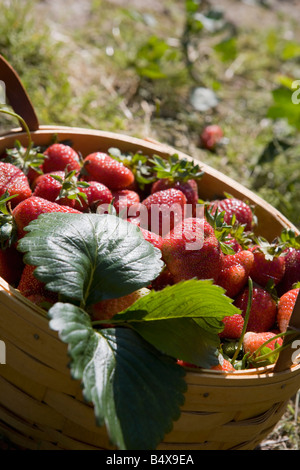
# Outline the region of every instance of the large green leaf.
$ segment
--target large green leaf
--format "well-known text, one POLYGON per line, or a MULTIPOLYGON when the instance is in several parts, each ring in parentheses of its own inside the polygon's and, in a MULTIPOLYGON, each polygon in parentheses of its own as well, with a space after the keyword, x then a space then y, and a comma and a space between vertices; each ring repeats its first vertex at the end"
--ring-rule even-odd
POLYGON ((69 352, 71 359, 70 369, 73 377, 82 380, 84 397, 89 401, 93 403, 97 422, 100 426, 105 424, 111 440, 119 449, 136 450, 155 449, 166 433, 172 430, 173 421, 180 417, 180 408, 184 402, 184 394, 186 387, 183 368, 177 365, 175 361, 159 352, 146 342, 136 333, 130 329, 122 327, 105 329, 97 331, 92 328, 90 319, 87 313, 78 307, 71 304, 57 303, 49 310, 50 322, 50 327, 59 333, 60 338, 69 345, 69 352))
POLYGON ((124 220, 113 215, 85 214, 49 213, 40 216, 29 224, 26 229, 29 233, 19 241, 18 249, 26 254, 23 260, 28 264, 36 266, 35 274, 38 279, 44 282, 49 290, 58 292, 68 299, 79 302, 83 305, 90 305, 104 299, 121 297, 147 285, 158 276, 163 266, 160 250, 146 241, 138 228, 124 220))
POLYGON ((138 300, 125 311, 113 316, 112 323, 127 322, 142 336, 159 350, 173 357, 192 363, 201 367, 209 368, 218 363, 217 356, 219 344, 218 333, 222 331, 224 327, 222 320, 224 316, 228 316, 241 312, 232 303, 232 299, 224 295, 224 290, 220 287, 215 285, 209 280, 200 280, 192 279, 167 287, 160 291, 152 291, 146 296, 138 300))

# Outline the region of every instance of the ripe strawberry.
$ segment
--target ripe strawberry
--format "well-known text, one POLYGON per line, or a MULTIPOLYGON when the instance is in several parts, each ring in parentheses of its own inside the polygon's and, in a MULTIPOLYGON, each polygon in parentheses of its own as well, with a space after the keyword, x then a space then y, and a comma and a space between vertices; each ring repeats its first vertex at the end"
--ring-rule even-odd
MULTIPOLYGON (((247 331, 257 332, 255 333, 265 332, 271 329, 275 324, 277 312, 277 306, 275 301, 272 297, 271 294, 261 287, 253 287, 252 305, 247 326, 247 331)), ((236 299, 234 303, 242 312, 243 317, 245 317, 247 307, 249 292, 248 287, 245 287, 236 299)))
POLYGON ((243 328, 244 324, 244 319, 242 315, 240 314, 235 314, 231 316, 225 316, 222 321, 224 324, 224 328, 222 332, 218 334, 220 338, 235 339, 239 339, 242 333, 243 328))
POLYGON ((22 258, 23 258, 22 254, 13 246, 0 250, 0 276, 9 284, 13 285, 17 285, 20 279, 24 266, 22 258))
POLYGON ((172 188, 160 191, 159 191, 150 195, 142 201, 142 205, 147 209, 148 216, 147 225, 145 226, 143 221, 141 221, 141 226, 162 236, 166 235, 171 230, 179 223, 183 221, 186 201, 185 195, 179 190, 172 188))
POLYGON ((248 250, 242 250, 233 255, 226 255, 222 256, 222 266, 220 274, 217 280, 217 284, 224 288, 227 296, 231 297, 235 297, 241 290, 246 284, 254 261, 254 256, 252 252, 248 250))
POLYGON ((100 182, 112 190, 124 189, 130 186, 134 181, 134 176, 131 170, 112 158, 108 154, 101 152, 95 152, 85 157, 83 164, 82 175, 86 181, 96 181, 100 182))
POLYGON ((300 289, 300 288, 292 289, 281 296, 278 302, 277 322, 280 332, 285 332, 288 326, 290 318, 294 308, 300 289))
POLYGON ((74 207, 79 211, 84 212, 96 212, 99 205, 104 205, 105 210, 112 201, 113 197, 111 192, 104 184, 94 181, 90 181, 87 187, 81 187, 76 200, 75 198, 75 203, 74 207), (82 196, 85 195, 85 198, 82 196))
POLYGON ((213 279, 215 282, 219 276, 221 270, 222 262, 221 258, 222 254, 220 245, 211 226, 205 219, 195 218, 187 218, 181 223, 177 225, 164 237, 162 247, 162 256, 176 283, 182 280, 196 277, 199 279, 213 279))
POLYGON ((100 320, 107 320, 112 318, 116 314, 124 310, 130 306, 136 301, 142 297, 149 294, 150 290, 146 288, 142 288, 128 295, 119 298, 107 299, 99 302, 91 306, 91 313, 93 321, 100 320))
MULTIPOLYGON (((274 333, 269 331, 265 332, 256 333, 256 332, 249 331, 244 335, 243 342, 243 346, 245 354, 249 353, 250 355, 255 354, 255 351, 260 347, 267 341, 272 340, 265 345, 266 347, 274 351, 276 343, 280 347, 283 342, 282 338, 278 338, 271 340, 276 336, 274 333)), ((258 357, 262 353, 258 352, 258 357)))
POLYGON ((75 203, 74 199, 70 199, 67 197, 60 197, 61 192, 63 187, 63 181, 65 178, 65 171, 56 171, 51 173, 46 173, 40 176, 36 179, 34 193, 33 191, 33 196, 39 197, 58 204, 67 206, 74 207, 75 203), (61 180, 57 179, 58 176, 61 180))
POLYGON ((194 364, 190 363, 189 362, 178 359, 176 362, 177 362, 177 364, 183 367, 193 368, 197 368, 199 367, 194 364))
POLYGON ((18 232, 18 238, 23 237, 26 233, 24 229, 32 220, 37 219, 40 214, 53 212, 80 213, 80 212, 70 207, 60 205, 54 202, 48 201, 44 199, 35 196, 31 196, 31 197, 23 201, 15 207, 12 212, 12 216, 18 232))
MULTIPOLYGON (((179 158, 177 154, 169 156, 168 160, 155 155, 152 160, 153 166, 153 170, 156 174, 157 181, 152 184, 151 191, 152 194, 158 191, 174 188, 182 191, 186 198, 187 204, 191 205, 195 210, 195 207, 198 203, 198 186, 197 182, 203 175, 203 171, 195 163, 184 158, 179 158)), ((189 216, 196 216, 191 210, 189 216)))
POLYGON ((4 195, 7 192, 10 197, 16 195, 16 197, 12 198, 10 202, 12 209, 22 201, 30 197, 32 193, 29 183, 24 173, 18 168, 12 164, 4 162, 0 162, 0 196, 4 195))
POLYGON ((250 276, 254 282, 258 283, 261 287, 265 287, 269 281, 273 281, 274 285, 277 285, 283 277, 285 269, 285 259, 283 255, 275 256, 268 256, 262 251, 258 245, 255 246, 248 249, 253 253, 254 257, 254 261, 250 272, 250 276))
POLYGON ((253 215, 250 206, 243 201, 235 198, 224 198, 226 199, 212 201, 208 207, 212 214, 218 209, 219 213, 225 211, 224 220, 227 224, 231 223, 233 216, 235 216, 236 221, 240 224, 245 226, 245 230, 250 231, 253 225, 253 215))
POLYGON ((145 240, 152 244, 161 250, 162 249, 163 239, 161 236, 155 233, 142 228, 143 227, 139 227, 143 235, 145 240))
POLYGON ((163 270, 155 280, 153 280, 151 284, 153 289, 157 291, 161 290, 166 287, 172 285, 174 285, 174 280, 172 275, 169 270, 165 267, 163 270))
POLYGON ((285 266, 285 272, 282 279, 277 287, 277 291, 280 296, 292 289, 294 284, 300 281, 300 249, 290 247, 284 252, 285 266))
POLYGON ((67 169, 69 172, 73 170, 80 171, 81 167, 79 155, 73 148, 67 145, 60 143, 55 143, 48 147, 44 152, 44 154, 46 157, 42 166, 43 172, 46 173, 50 173, 54 171, 64 171, 67 169))
POLYGON ((34 300, 34 296, 39 296, 39 301, 41 301, 41 298, 46 299, 53 302, 57 301, 58 297, 57 293, 51 292, 45 288, 45 284, 37 279, 34 274, 36 267, 29 265, 25 265, 19 282, 18 287, 17 287, 21 294, 28 298, 31 298, 31 300, 34 300))
POLYGON ((124 189, 120 190, 114 191, 113 190, 112 195, 114 199, 113 202, 113 206, 115 207, 117 214, 121 214, 125 216, 127 219, 129 209, 133 206, 137 206, 140 202, 140 198, 139 194, 135 191, 127 189, 124 189))
POLYGON ((200 144, 201 144, 203 148, 210 150, 214 150, 217 145, 221 140, 223 137, 223 131, 220 126, 216 125, 209 125, 205 127, 200 136, 200 144))
POLYGON ((224 358, 219 356, 219 364, 214 366, 211 366, 210 370, 213 370, 227 372, 235 371, 235 369, 232 364, 228 360, 224 358))

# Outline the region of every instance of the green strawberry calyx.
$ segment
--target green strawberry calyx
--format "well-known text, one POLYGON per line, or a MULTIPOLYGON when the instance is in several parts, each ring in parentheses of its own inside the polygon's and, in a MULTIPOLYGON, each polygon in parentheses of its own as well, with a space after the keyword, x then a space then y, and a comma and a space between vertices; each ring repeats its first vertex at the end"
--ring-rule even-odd
POLYGON ((17 238, 17 228, 12 214, 11 213, 10 205, 9 201, 14 198, 18 196, 17 194, 9 196, 8 190, 0 197, 0 249, 5 249, 11 246, 16 242, 17 238))
POLYGON ((185 158, 179 158, 178 154, 173 154, 166 159, 161 157, 157 155, 153 155, 150 161, 153 165, 153 170, 156 175, 156 179, 166 179, 172 182, 186 182, 191 179, 199 180, 204 174, 199 165, 197 165, 192 161, 185 158))

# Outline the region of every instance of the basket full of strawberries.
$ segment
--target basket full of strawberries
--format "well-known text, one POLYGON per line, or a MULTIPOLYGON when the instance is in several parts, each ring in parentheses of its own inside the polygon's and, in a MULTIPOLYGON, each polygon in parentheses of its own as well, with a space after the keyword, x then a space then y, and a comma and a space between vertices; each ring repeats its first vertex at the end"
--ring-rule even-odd
MULTIPOLYGON (((25 92, 17 82, 26 110, 5 107, 1 110, 17 118, 22 126, 0 136, 0 340, 5 346, 5 360, 0 361, 0 431, 18 445, 31 449, 120 449, 124 450, 179 449, 254 449, 277 423, 300 384, 300 367, 298 363, 300 308, 300 237, 296 228, 280 213, 248 189, 207 165, 162 144, 102 131, 62 127, 39 126, 25 92)), ((0 68, 3 78, 14 72, 2 58, 0 68)))

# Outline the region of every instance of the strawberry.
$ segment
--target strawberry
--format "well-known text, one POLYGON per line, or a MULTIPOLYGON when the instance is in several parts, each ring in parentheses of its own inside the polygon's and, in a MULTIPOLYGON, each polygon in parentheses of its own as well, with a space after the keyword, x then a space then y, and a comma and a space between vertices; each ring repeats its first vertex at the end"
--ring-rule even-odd
POLYGON ((96 212, 98 206, 103 205, 106 207, 112 202, 113 198, 111 191, 103 184, 95 181, 90 181, 87 187, 80 188, 80 192, 78 194, 78 198, 75 199, 75 209, 76 209, 82 212, 96 212))
POLYGON ((222 321, 224 324, 224 328, 222 332, 218 334, 220 338, 235 339, 239 339, 242 333, 243 328, 244 324, 244 319, 242 315, 240 314, 235 314, 233 315, 224 317, 222 321))
POLYGON ((203 148, 210 150, 214 150, 223 137, 223 131, 220 126, 216 125, 207 125, 203 130, 200 136, 200 143, 203 148))
POLYGON ((0 250, 0 275, 8 284, 15 285, 19 282, 21 275, 23 270, 24 264, 22 260, 23 257, 21 253, 16 250, 15 246, 11 246, 0 250))
MULTIPOLYGON (((255 333, 265 332, 271 329, 275 323, 277 312, 277 306, 275 301, 272 297, 271 294, 261 287, 253 287, 252 303, 247 326, 247 331, 257 332, 255 333)), ((243 317, 245 317, 247 307, 249 292, 248 287, 245 287, 235 300, 234 303, 242 312, 243 317)))
POLYGON ((35 188, 32 196, 40 197, 49 201, 55 202, 61 205, 66 205, 74 208, 75 202, 73 199, 68 199, 68 197, 60 197, 63 186, 63 182, 65 178, 65 171, 56 171, 51 173, 46 173, 36 178, 35 184, 35 188))
POLYGON ((112 318, 116 314, 126 309, 130 306, 136 301, 140 298, 144 296, 149 294, 150 290, 146 288, 142 288, 134 292, 123 297, 103 300, 91 306, 91 314, 93 321, 103 320, 107 320, 112 318))
POLYGON ((70 207, 61 205, 35 196, 31 196, 31 197, 23 201, 15 207, 12 213, 12 217, 16 228, 18 233, 18 238, 23 237, 26 233, 24 229, 32 220, 37 219, 40 214, 45 213, 55 212, 80 213, 80 212, 70 207))
POLYGON ((144 220, 141 224, 142 227, 163 236, 175 227, 179 223, 183 221, 186 201, 185 195, 179 190, 172 188, 160 191, 159 191, 150 195, 145 199, 142 202, 143 207, 146 208, 148 215, 147 225, 145 227, 144 220))
POLYGON ((157 291, 161 290, 166 287, 170 285, 174 285, 174 280, 172 275, 169 270, 165 267, 163 270, 155 280, 153 280, 151 284, 153 289, 157 291))
POLYGON ((6 149, 5 153, 1 157, 2 161, 10 163, 22 170, 27 177, 30 185, 34 184, 35 178, 39 176, 42 172, 42 167, 45 157, 45 155, 40 151, 39 147, 34 147, 33 143, 30 137, 29 142, 29 146, 26 148, 22 146, 20 142, 16 140, 13 148, 6 149))
POLYGON ((283 276, 280 282, 277 287, 277 291, 280 296, 292 289, 294 284, 300 282, 300 249, 295 248, 291 247, 284 252, 285 266, 285 271, 283 276))
POLYGON ((275 350, 276 346, 281 346, 283 342, 282 338, 277 338, 275 334, 269 331, 265 332, 260 332, 260 333, 249 331, 244 335, 243 342, 243 346, 245 354, 253 355, 253 359, 260 356, 262 353, 260 350, 256 355, 255 353, 265 342, 269 342, 264 346, 273 351, 275 350))
POLYGON ((222 262, 221 256, 222 256, 220 245, 214 233, 214 229, 211 226, 205 219, 195 218, 187 218, 181 223, 177 225, 164 237, 162 247, 162 256, 176 283, 182 280, 189 279, 196 277, 199 279, 213 279, 215 282, 219 275, 221 270, 222 262))
MULTIPOLYGON (((45 287, 45 284, 37 279, 34 274, 36 267, 29 265, 25 265, 18 285, 18 289, 22 295, 33 300, 33 296, 38 296, 39 300, 43 299, 45 300, 47 299, 53 303, 58 300, 58 296, 56 293, 48 291, 45 287)), ((35 299, 34 303, 37 303, 35 299)))
POLYGON ((32 193, 28 180, 24 173, 18 168, 12 164, 4 162, 0 162, 0 196, 2 196, 7 192, 9 196, 17 196, 12 198, 10 202, 12 208, 13 208, 22 201, 30 197, 32 193))
POLYGON ((139 227, 143 235, 145 240, 152 244, 161 250, 162 249, 163 239, 161 236, 155 233, 142 228, 143 227, 139 227))
POLYGON ((227 372, 235 371, 235 369, 231 363, 231 362, 219 355, 219 364, 210 367, 210 370, 213 370, 227 372))
POLYGON ((137 206, 140 202, 140 198, 139 194, 135 191, 127 189, 123 189, 121 190, 114 191, 112 192, 113 200, 113 206, 115 207, 117 214, 124 214, 126 218, 127 216, 128 218, 128 212, 131 206, 137 206))
POLYGON ((217 209, 220 213, 221 212, 225 211, 224 220, 227 224, 231 224, 233 216, 235 217, 236 221, 240 224, 245 226, 245 230, 250 231, 253 225, 253 215, 250 206, 243 201, 236 198, 224 198, 226 199, 212 201, 208 207, 210 209, 213 215, 217 209))
MULTIPOLYGON (((179 159, 178 155, 175 154, 166 159, 160 157, 155 155, 152 160, 153 166, 153 170, 156 174, 157 181, 152 184, 151 191, 152 194, 158 191, 174 188, 182 191, 186 198, 187 204, 190 204, 194 209, 198 202, 198 186, 197 182, 203 175, 203 171, 201 171, 199 166, 185 158, 179 159)), ((190 216, 195 215, 191 211, 190 216)))
POLYGON ((277 322, 280 332, 285 332, 288 326, 290 318, 294 308, 300 289, 300 288, 292 289, 281 296, 278 302, 277 322))
POLYGON ((258 244, 248 249, 253 253, 254 257, 254 261, 250 272, 250 276, 254 282, 258 284, 262 287, 266 287, 269 281, 272 281, 276 285, 280 282, 284 274, 285 270, 285 258, 281 255, 277 256, 269 255, 262 250, 258 244))
POLYGON ((254 261, 254 256, 252 252, 248 250, 243 250, 236 253, 237 254, 230 255, 230 254, 222 256, 222 264, 221 271, 216 283, 225 289, 227 296, 231 297, 235 297, 241 290, 246 284, 254 261))
POLYGON ((67 145, 60 143, 54 143, 47 148, 44 152, 45 158, 42 168, 44 173, 50 173, 54 171, 69 171, 76 170, 78 173, 81 169, 80 158, 78 153, 71 147, 67 145))
POLYGON ((105 153, 101 152, 95 152, 85 157, 83 164, 82 175, 86 181, 96 181, 100 182, 106 186, 111 190, 125 189, 134 182, 134 175, 131 170, 105 153))

